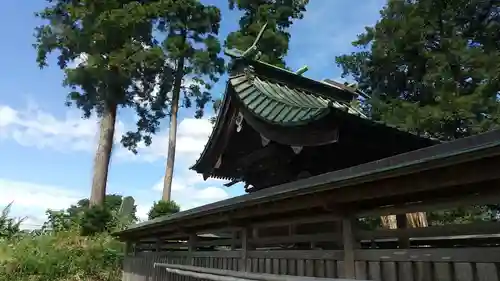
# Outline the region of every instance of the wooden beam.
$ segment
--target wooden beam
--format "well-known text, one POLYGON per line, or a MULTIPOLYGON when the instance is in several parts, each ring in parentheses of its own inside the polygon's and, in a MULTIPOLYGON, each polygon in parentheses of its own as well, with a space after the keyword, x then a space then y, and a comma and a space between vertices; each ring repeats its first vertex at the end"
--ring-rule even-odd
POLYGON ((334 213, 329 213, 321 215, 309 216, 295 217, 272 221, 266 222, 259 222, 250 224, 251 227, 261 228, 282 226, 293 225, 308 223, 316 223, 323 222, 340 221, 342 218, 342 216, 334 213))
POLYGON ((241 179, 237 179, 233 180, 227 183, 223 184, 225 187, 230 187, 242 181, 241 179))
POLYGON ((260 281, 318 281, 322 280, 327 281, 340 281, 339 279, 323 278, 314 277, 296 276, 278 274, 254 273, 237 271, 220 269, 201 267, 173 264, 155 263, 152 265, 156 268, 159 267, 164 268, 168 268, 174 270, 179 270, 187 272, 191 272, 203 274, 208 274, 206 275, 197 275, 192 277, 204 279, 212 277, 208 275, 219 276, 223 276, 236 278, 238 280, 228 279, 210 279, 217 281, 249 281, 240 279, 246 279, 260 281))
MULTIPOLYGON (((413 174, 376 181, 370 182, 364 182, 344 188, 333 188, 329 197, 324 199, 334 205, 340 203, 355 202, 365 200, 380 198, 385 198, 405 194, 410 194, 419 192, 431 192, 429 191, 455 186, 472 184, 500 179, 500 174, 497 169, 500 165, 500 157, 483 159, 473 162, 469 162, 458 165, 432 170, 424 171, 417 174, 413 174)), ((430 193, 428 198, 433 198, 430 193)))
POLYGON ((500 258, 500 248, 494 247, 485 247, 481 248, 456 248, 424 249, 391 249, 355 250, 355 260, 364 261, 404 262, 444 262, 448 263, 453 262, 476 263, 496 263, 500 258))
POLYGON ((231 246, 232 248, 233 244, 236 250, 236 245, 241 243, 241 240, 239 239, 215 239, 217 240, 201 241, 197 242, 196 245, 200 247, 217 246, 231 246))
POLYGON ((342 239, 339 234, 332 232, 326 232, 328 233, 306 234, 300 234, 289 236, 264 237, 252 239, 251 238, 251 242, 260 245, 266 245, 286 243, 314 242, 327 242, 331 241, 333 242, 337 242, 342 239))
POLYGON ((255 250, 248 253, 249 257, 255 259, 301 259, 308 260, 306 259, 315 260, 336 260, 341 261, 345 258, 342 250, 287 250, 281 250, 265 251, 255 250))
POLYGON ((200 280, 225 281, 253 281, 253 279, 237 278, 220 275, 215 274, 203 273, 177 269, 165 268, 165 270, 169 273, 179 275, 181 276, 181 280, 184 279, 190 279, 192 278, 200 280))

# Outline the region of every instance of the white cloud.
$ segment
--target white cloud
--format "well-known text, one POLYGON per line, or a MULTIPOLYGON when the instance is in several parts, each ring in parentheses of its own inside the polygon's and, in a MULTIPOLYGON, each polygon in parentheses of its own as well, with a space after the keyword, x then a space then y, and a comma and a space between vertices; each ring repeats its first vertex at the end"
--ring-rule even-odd
POLYGON ((66 208, 75 203, 84 196, 73 189, 55 186, 31 183, 0 178, 0 203, 0 209, 12 202, 11 216, 17 218, 25 218, 22 224, 23 228, 31 229, 40 227, 46 219, 45 212, 48 208, 57 210, 66 208))
MULTIPOLYGON (((25 229, 35 229, 41 227, 47 219, 45 212, 48 209, 59 210, 68 208, 70 205, 75 204, 81 199, 88 196, 72 188, 48 185, 5 179, 0 178, 0 209, 13 202, 10 216, 16 218, 23 218, 22 227, 25 229)), ((231 196, 221 187, 223 181, 217 180, 209 180, 204 182, 201 176, 192 171, 176 173, 173 182, 172 198, 181 206, 181 210, 185 210, 206 204, 226 199, 231 196)), ((137 217, 141 220, 146 220, 148 212, 157 193, 147 189, 139 192, 143 193, 152 192, 147 196, 142 196, 136 201, 137 209, 137 217)), ((155 191, 162 191, 163 182, 161 179, 152 189, 155 191)))
MULTIPOLYGON (((190 209, 196 207, 229 198, 230 196, 222 186, 223 180, 211 179, 204 181, 202 176, 191 170, 184 170, 180 173, 176 173, 172 185, 172 199, 180 205, 182 210, 190 209)), ((163 178, 158 183, 153 186, 153 190, 161 191, 163 188, 163 178)))
MULTIPOLYGON (((59 118, 33 105, 23 109, 17 109, 4 105, 0 105, 0 140, 12 140, 25 147, 35 147, 41 149, 49 149, 59 151, 83 151, 92 153, 97 143, 98 120, 94 117, 89 119, 82 119, 77 110, 69 110, 64 116, 59 118)), ((207 119, 184 118, 178 126, 177 153, 182 157, 193 161, 202 150, 212 130, 212 126, 207 119)), ((153 144, 149 147, 139 143, 139 153, 135 155, 122 147, 119 142, 127 127, 123 122, 118 121, 116 128, 114 157, 131 160, 148 161, 165 160, 168 150, 168 129, 153 137, 153 144)), ((166 124, 168 119, 164 119, 166 124)))
MULTIPOLYGON (((92 157, 97 139, 98 124, 96 118, 85 119, 80 118, 78 112, 70 110, 64 115, 60 117, 45 111, 34 105, 21 109, 0 105, 0 140, 16 142, 22 146, 53 150, 59 152, 74 151, 85 153, 88 157, 92 157)), ((229 194, 221 187, 223 182, 218 180, 203 181, 202 177, 193 171, 188 170, 188 165, 192 164, 200 154, 203 149, 212 130, 212 126, 208 120, 204 119, 185 118, 179 123, 178 130, 176 171, 174 177, 172 198, 180 205, 183 210, 228 198, 229 194)), ((81 194, 67 187, 59 187, 49 186, 32 183, 0 179, 0 206, 6 205, 14 200, 13 215, 20 217, 27 217, 23 224, 23 228, 34 228, 41 225, 46 219, 44 213, 46 209, 64 209, 75 203, 81 198, 88 197, 87 193, 81 194)), ((122 159, 133 159, 143 161, 165 160, 168 149, 168 130, 154 137, 153 144, 149 147, 140 146, 138 155, 134 155, 125 149, 117 142, 113 156, 122 159)), ((145 219, 154 199, 159 198, 158 193, 152 191, 150 186, 139 192, 147 195, 136 196, 137 212, 139 218, 145 219)), ((121 121, 117 127, 117 141, 126 127, 121 121)), ((153 188, 158 191, 162 189, 162 180, 153 188)))
MULTIPOLYGON (((193 161, 199 156, 205 145, 212 130, 212 124, 206 119, 185 118, 178 124, 176 148, 176 159, 182 158, 189 162, 193 161)), ((153 142, 148 148, 143 144, 139 144, 138 149, 138 155, 134 155, 130 152, 122 148, 117 153, 119 157, 147 161, 165 160, 168 152, 168 130, 166 130, 153 137, 153 142)), ((169 122, 165 119, 165 123, 169 122)))
POLYGON ((68 150, 79 151, 92 149, 92 144, 96 136, 97 123, 96 119, 92 118, 86 120, 79 117, 74 111, 70 111, 62 118, 58 119, 53 115, 43 111, 33 105, 23 110, 17 110, 8 106, 0 105, 0 139, 11 139, 23 146, 33 146, 41 149, 46 148, 57 150, 68 150))

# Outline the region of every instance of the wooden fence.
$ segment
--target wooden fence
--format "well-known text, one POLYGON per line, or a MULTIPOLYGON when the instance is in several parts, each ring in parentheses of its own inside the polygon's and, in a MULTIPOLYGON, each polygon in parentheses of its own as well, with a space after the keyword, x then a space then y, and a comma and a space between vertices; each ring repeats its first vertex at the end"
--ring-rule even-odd
MULTIPOLYGON (((185 252, 142 252, 125 258, 124 265, 123 281, 191 281, 190 277, 178 276, 170 276, 166 273, 158 273, 152 268, 155 262, 198 266, 202 267, 261 273, 282 274, 300 276, 335 278, 344 278, 343 251, 309 250, 302 251, 290 250, 281 251, 248 251, 247 258, 243 260, 241 251, 185 252)), ((355 250, 355 266, 357 279, 388 281, 500 281, 499 267, 500 261, 500 248, 452 248, 448 249, 369 250, 355 250)))

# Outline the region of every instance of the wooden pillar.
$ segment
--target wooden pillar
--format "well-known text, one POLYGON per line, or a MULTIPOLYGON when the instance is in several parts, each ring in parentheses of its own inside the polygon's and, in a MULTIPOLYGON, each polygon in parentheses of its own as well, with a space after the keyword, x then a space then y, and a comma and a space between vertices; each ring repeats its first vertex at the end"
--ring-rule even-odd
POLYGON ((355 266, 354 251, 357 247, 353 229, 354 219, 350 217, 346 217, 342 219, 342 233, 344 252, 344 266, 345 278, 349 278, 354 279, 355 277, 355 266))
POLYGON ((135 243, 132 243, 131 245, 133 256, 136 256, 137 252, 137 243, 133 242, 135 243))
POLYGON ((158 253, 162 250, 161 249, 162 241, 159 239, 157 239, 155 243, 155 252, 158 253))
MULTIPOLYGON (((397 228, 400 229, 404 229, 408 228, 408 222, 407 215, 405 214, 397 214, 396 217, 397 228)), ((398 242, 399 248, 404 249, 408 249, 410 246, 409 237, 405 237, 400 237, 398 240, 398 242)))
POLYGON ((237 246, 237 241, 238 237, 237 233, 238 234, 236 230, 233 230, 232 232, 231 245, 231 249, 232 251, 236 250, 237 246))
POLYGON ((252 231, 248 228, 243 228, 241 232, 242 250, 242 266, 243 271, 249 271, 250 269, 249 267, 250 263, 248 259, 248 251, 251 250, 250 240, 252 231))
POLYGON ((256 227, 255 227, 253 228, 252 229, 252 238, 256 238, 259 237, 259 231, 257 230, 260 230, 256 227))
POLYGON ((131 250, 131 243, 128 241, 126 241, 124 247, 124 252, 125 256, 128 256, 130 254, 131 250))
POLYGON ((189 235, 188 242, 189 261, 187 262, 191 265, 194 265, 194 253, 197 249, 196 245, 198 236, 194 233, 189 235))

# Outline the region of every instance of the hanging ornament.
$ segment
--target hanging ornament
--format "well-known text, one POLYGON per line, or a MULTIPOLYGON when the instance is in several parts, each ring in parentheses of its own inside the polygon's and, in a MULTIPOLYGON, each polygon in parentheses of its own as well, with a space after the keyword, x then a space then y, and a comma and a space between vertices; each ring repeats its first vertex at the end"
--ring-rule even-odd
POLYGON ((241 131, 243 123, 243 114, 240 112, 239 112, 236 118, 236 122, 235 120, 236 126, 236 131, 239 132, 241 131))

